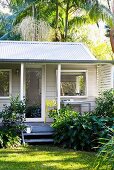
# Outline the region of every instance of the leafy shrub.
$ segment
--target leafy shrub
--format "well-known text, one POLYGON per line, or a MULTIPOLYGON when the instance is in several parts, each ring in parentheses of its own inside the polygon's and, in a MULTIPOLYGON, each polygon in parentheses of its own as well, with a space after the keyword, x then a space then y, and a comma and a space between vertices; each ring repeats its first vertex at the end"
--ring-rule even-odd
POLYGON ((10 105, 9 106, 5 106, 5 107, 1 113, 0 114, 1 118, 2 116, 2 125, 0 131, 0 139, 1 147, 5 147, 9 146, 11 147, 19 145, 21 140, 20 141, 20 136, 21 132, 25 127, 23 123, 24 121, 24 116, 26 107, 25 102, 19 100, 19 97, 14 97, 16 98, 11 98, 10 103, 10 105))
POLYGON ((9 106, 5 106, 5 107, 0 114, 0 116, 1 116, 3 120, 2 121, 3 124, 6 128, 7 126, 10 127, 10 126, 13 127, 18 128, 20 131, 22 126, 21 125, 24 120, 25 108, 26 110, 25 102, 19 100, 19 99, 18 95, 17 97, 13 98, 10 99, 10 104, 9 106))
POLYGON ((60 121, 66 121, 66 119, 70 121, 73 119, 75 119, 78 115, 79 113, 72 110, 70 106, 65 106, 67 107, 62 107, 58 112, 55 108, 55 110, 50 110, 49 116, 52 117, 54 117, 52 118, 58 122, 60 122, 58 119, 58 118, 62 120, 60 121))
POLYGON ((110 139, 110 133, 107 129, 107 127, 110 128, 113 126, 114 118, 114 91, 113 89, 103 92, 96 100, 96 107, 94 112, 92 113, 84 113, 81 115, 78 113, 71 110, 73 109, 66 107, 68 108, 63 108, 58 111, 53 109, 50 113, 50 117, 54 118, 54 123, 53 121, 52 125, 55 130, 55 143, 57 144, 61 144, 65 147, 73 148, 79 150, 85 150, 89 151, 93 149, 99 145, 99 139, 101 138, 105 138, 110 139))
POLYGON ((54 121, 52 124, 52 126, 55 130, 55 144, 60 144, 64 146, 65 147, 73 148, 79 150, 85 150, 89 151, 93 149, 95 150, 95 147, 97 147, 99 142, 99 138, 103 138, 107 137, 108 139, 108 131, 106 128, 107 125, 111 127, 113 125, 113 121, 111 118, 107 117, 102 118, 104 117, 99 118, 99 117, 93 114, 87 113, 85 113, 82 115, 67 108, 63 108, 58 111, 54 110, 51 111, 50 116, 51 117, 55 120, 54 121))
POLYGON ((105 143, 102 143, 103 145, 100 149, 98 153, 97 158, 95 162, 94 167, 93 169, 96 170, 101 170, 99 169, 108 170, 113 170, 114 168, 114 130, 111 129, 112 134, 113 132, 111 139, 107 141, 107 139, 103 139, 105 140, 105 143))
POLYGON ((96 100, 96 107, 95 111, 96 115, 100 116, 104 116, 102 117, 106 116, 110 117, 114 117, 114 89, 109 89, 111 90, 108 90, 100 94, 100 95, 96 100))
POLYGON ((69 135, 68 137, 67 133, 69 129, 69 125, 70 127, 73 123, 74 119, 76 119, 76 118, 78 114, 78 113, 73 111, 68 107, 66 108, 64 107, 58 111, 56 110, 51 110, 49 114, 50 117, 54 119, 54 123, 53 121, 52 126, 55 130, 55 141, 56 145, 58 142, 58 144, 60 143, 64 145, 65 146, 69 139, 69 135))
POLYGON ((17 133, 19 134, 15 133, 15 130, 13 134, 13 131, 11 129, 7 130, 9 129, 5 129, 1 128, 0 133, 0 146, 3 147, 8 147, 12 148, 13 147, 17 147, 21 145, 21 137, 20 139, 19 133, 17 133))

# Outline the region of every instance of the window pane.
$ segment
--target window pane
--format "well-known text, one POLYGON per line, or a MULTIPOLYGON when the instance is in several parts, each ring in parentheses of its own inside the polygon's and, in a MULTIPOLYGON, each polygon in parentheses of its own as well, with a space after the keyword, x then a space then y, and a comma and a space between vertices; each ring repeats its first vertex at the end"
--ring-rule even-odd
POLYGON ((61 77, 61 96, 84 96, 86 93, 85 88, 86 90, 86 79, 85 75, 87 74, 83 73, 74 73, 70 74, 66 73, 68 74, 64 73, 66 74, 63 73, 61 77))
POLYGON ((9 96, 9 71, 0 71, 0 96, 9 96))
POLYGON ((41 90, 42 72, 40 68, 39 69, 37 68, 31 69, 33 68, 30 68, 26 69, 26 96, 27 102, 26 100, 27 107, 26 114, 26 118, 40 118, 42 117, 41 112, 41 90))

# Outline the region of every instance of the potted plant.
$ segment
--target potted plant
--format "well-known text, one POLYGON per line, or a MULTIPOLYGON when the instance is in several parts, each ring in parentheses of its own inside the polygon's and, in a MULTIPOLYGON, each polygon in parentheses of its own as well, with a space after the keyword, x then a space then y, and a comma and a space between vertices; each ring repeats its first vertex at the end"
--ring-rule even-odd
POLYGON ((28 125, 27 127, 26 125, 26 133, 31 133, 32 129, 32 127, 28 125))

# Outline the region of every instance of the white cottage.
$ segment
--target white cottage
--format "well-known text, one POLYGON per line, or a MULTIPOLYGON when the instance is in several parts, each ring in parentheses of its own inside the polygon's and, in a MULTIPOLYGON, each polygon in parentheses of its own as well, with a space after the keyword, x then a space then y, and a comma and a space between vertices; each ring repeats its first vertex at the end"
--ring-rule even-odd
POLYGON ((52 103, 56 103, 57 109, 60 109, 61 105, 71 104, 73 107, 81 112, 86 111, 90 111, 94 108, 95 104, 95 99, 101 91, 112 88, 113 86, 113 66, 110 61, 100 61, 95 58, 90 52, 82 43, 58 42, 40 42, 8 41, 0 41, 0 109, 1 111, 5 104, 9 104, 10 96, 15 96, 20 95, 20 100, 26 99, 28 107, 34 106, 38 108, 35 114, 29 114, 25 117, 27 122, 38 122, 51 121, 48 116, 47 109, 47 101, 52 103))

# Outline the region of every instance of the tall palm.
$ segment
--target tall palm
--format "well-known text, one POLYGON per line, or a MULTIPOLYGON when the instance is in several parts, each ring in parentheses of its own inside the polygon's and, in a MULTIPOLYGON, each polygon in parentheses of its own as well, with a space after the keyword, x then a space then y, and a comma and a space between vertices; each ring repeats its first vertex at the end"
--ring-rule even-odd
POLYGON ((77 24, 78 25, 85 24, 85 22, 95 22, 95 23, 102 19, 103 20, 107 20, 109 22, 111 18, 111 14, 110 10, 103 5, 101 4, 96 0, 74 0, 63 0, 60 7, 62 6, 62 12, 64 16, 63 20, 64 20, 63 24, 65 25, 63 26, 64 30, 63 37, 65 41, 67 40, 68 36, 68 31, 69 31, 72 26, 74 30, 77 24))
MULTIPOLYGON (((75 30, 76 25, 83 24, 86 22, 90 22, 90 21, 94 22, 98 22, 99 19, 105 19, 109 20, 111 15, 111 12, 106 7, 101 4, 96 0, 51 0, 46 2, 45 0, 24 0, 26 1, 20 0, 9 0, 10 2, 9 6, 13 12, 13 15, 9 17, 12 18, 12 26, 11 31, 13 28, 13 26, 22 21, 22 20, 25 16, 30 15, 34 16, 37 19, 42 19, 47 21, 55 31, 55 36, 54 41, 67 41, 69 36, 69 31, 72 26, 75 30), (59 34, 61 36, 58 36, 58 32, 59 34)), ((5 37, 1 37, 2 40, 5 37)))

